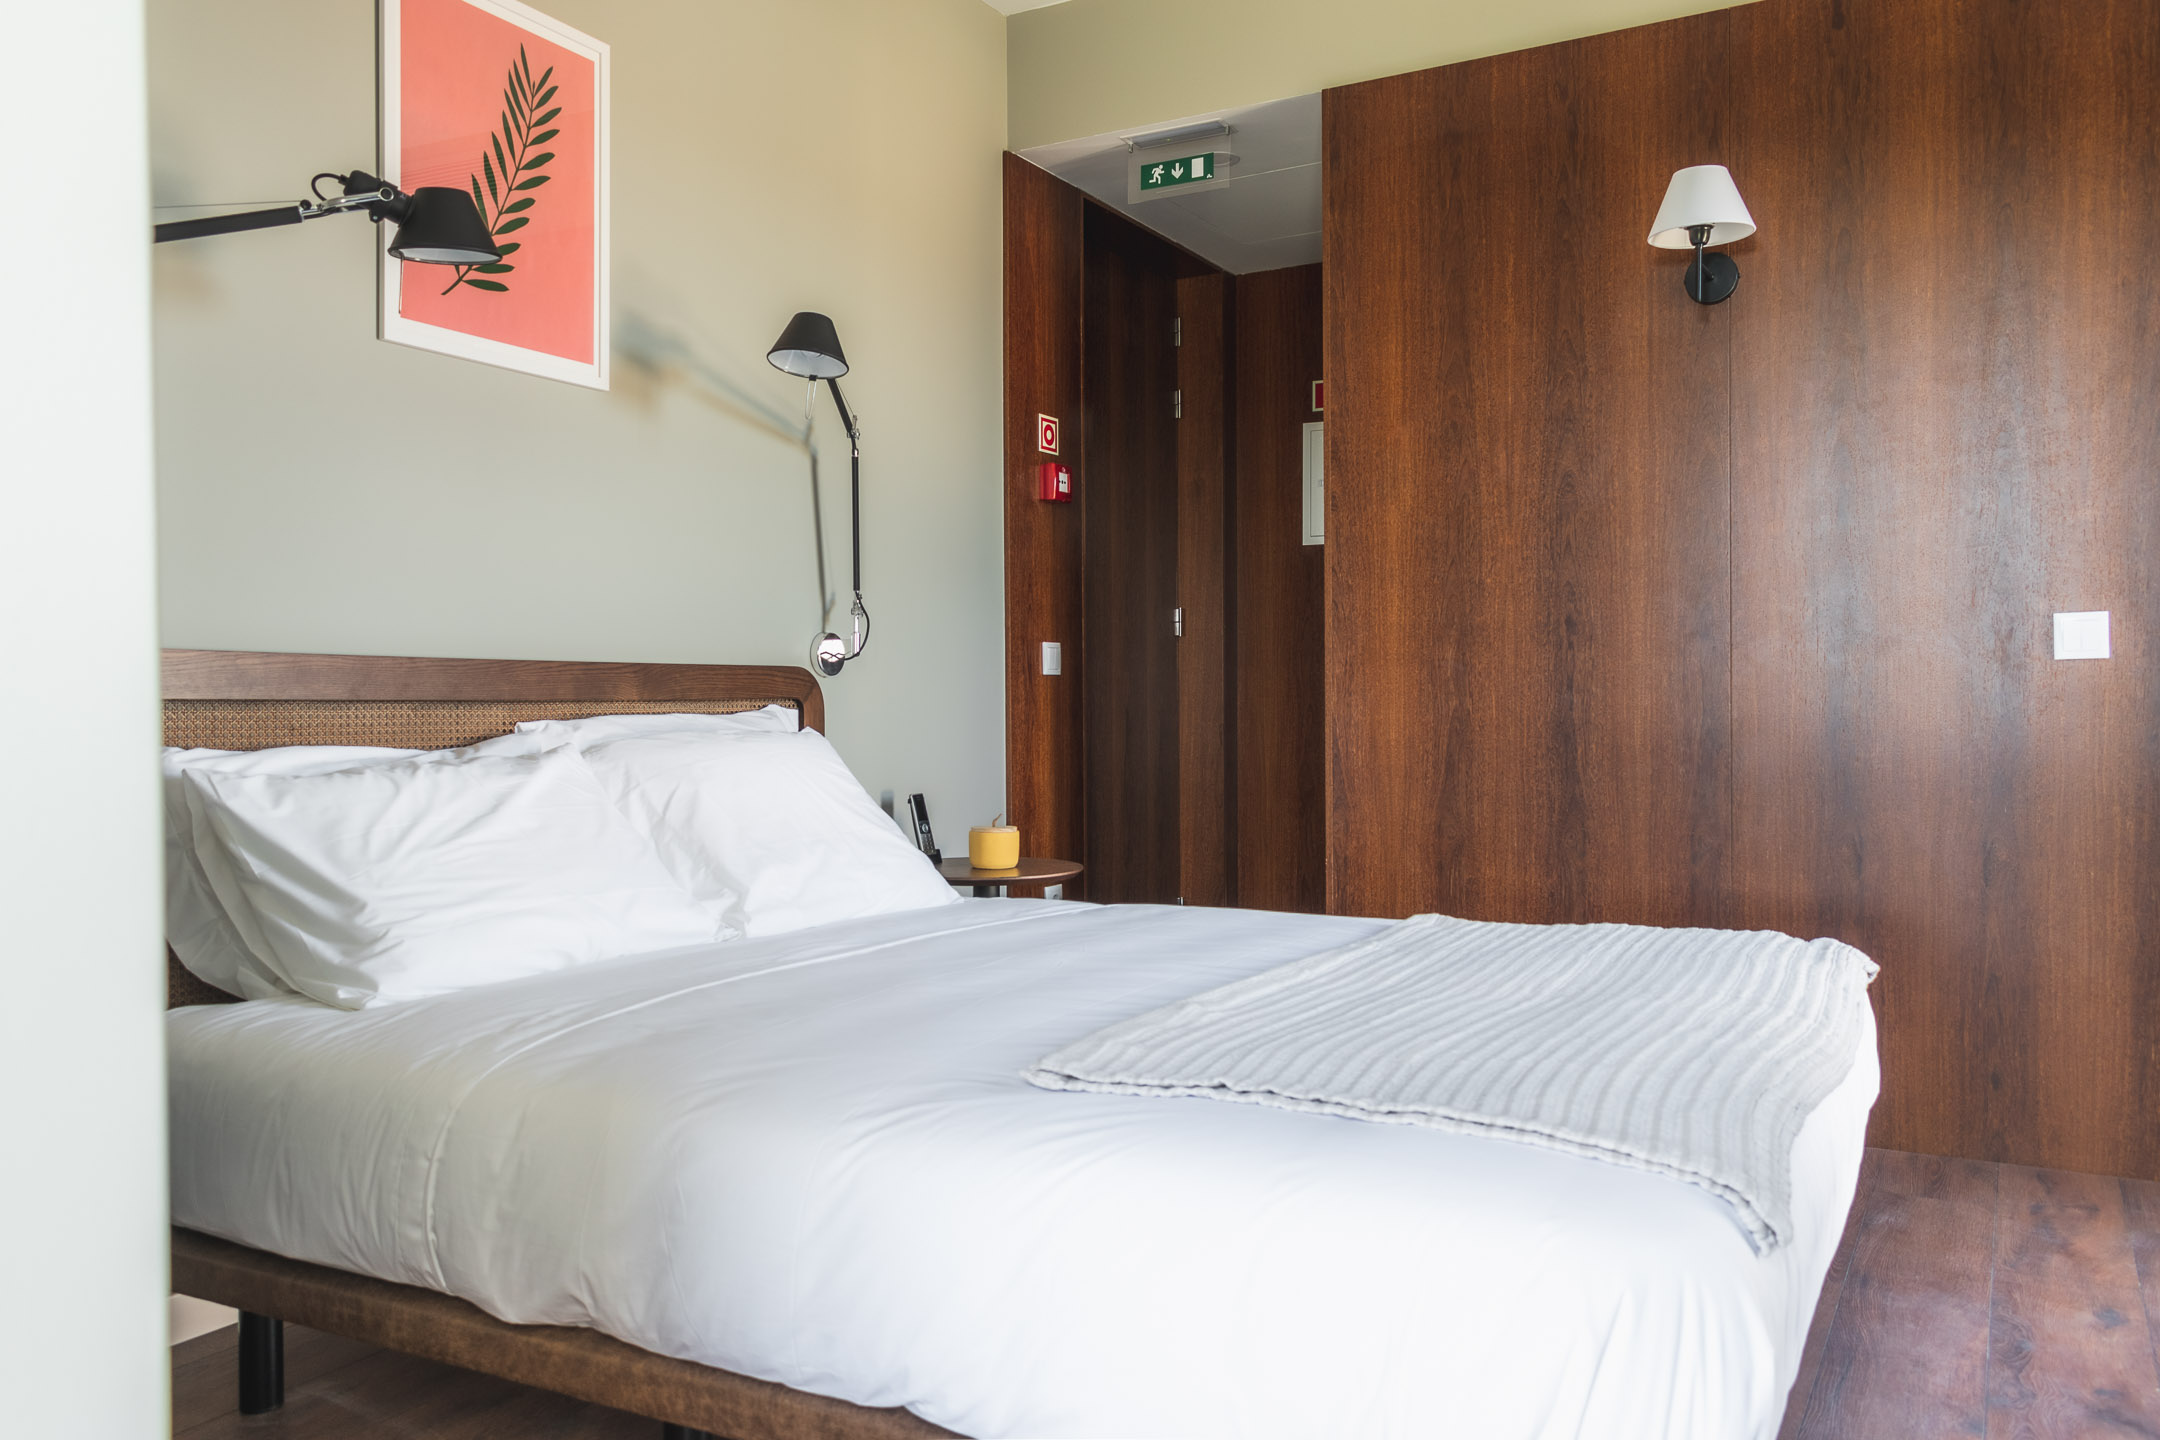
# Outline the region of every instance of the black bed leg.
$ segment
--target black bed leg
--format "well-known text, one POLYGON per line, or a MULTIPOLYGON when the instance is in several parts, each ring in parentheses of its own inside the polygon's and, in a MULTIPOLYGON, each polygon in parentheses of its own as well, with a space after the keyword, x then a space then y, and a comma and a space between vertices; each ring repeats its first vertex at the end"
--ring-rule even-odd
POLYGON ((663 1422, 662 1440, 721 1440, 710 1432, 680 1425, 670 1422, 663 1422))
POLYGON ((239 1318, 238 1343, 239 1371, 239 1412, 244 1415, 262 1414, 280 1408, 284 1402, 284 1356, 282 1322, 276 1318, 242 1311, 239 1318))

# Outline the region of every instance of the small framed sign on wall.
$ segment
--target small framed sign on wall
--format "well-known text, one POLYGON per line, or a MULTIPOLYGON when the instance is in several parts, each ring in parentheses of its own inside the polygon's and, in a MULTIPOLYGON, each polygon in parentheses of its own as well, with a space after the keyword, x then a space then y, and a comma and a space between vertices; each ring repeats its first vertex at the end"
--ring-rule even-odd
POLYGON ((379 334, 385 340, 595 388, 608 388, 609 46, 512 0, 380 0, 380 173, 398 187, 449 186, 470 193, 503 257, 495 264, 450 267, 403 262, 382 251, 379 334))

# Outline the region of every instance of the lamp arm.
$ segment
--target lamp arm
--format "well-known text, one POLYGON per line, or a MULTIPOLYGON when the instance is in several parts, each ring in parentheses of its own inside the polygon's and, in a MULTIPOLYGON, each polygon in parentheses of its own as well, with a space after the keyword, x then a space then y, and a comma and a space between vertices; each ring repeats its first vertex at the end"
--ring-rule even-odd
POLYGON ((861 577, 860 515, 860 460, 859 427, 845 400, 836 376, 827 379, 837 410, 851 441, 851 523, 853 591, 856 597, 856 610, 860 613, 861 577))
POLYGON ((220 234, 298 224, 307 217, 308 207, 304 204, 294 204, 275 208, 157 224, 154 228, 154 243, 158 243, 220 234))
POLYGON ((1692 243, 1696 257, 1694 268, 1696 301, 1702 304, 1704 295, 1704 251, 1714 227, 1707 224, 1696 224, 1688 227, 1688 236, 1692 243))
MULTIPOLYGON (((861 551, 861 474, 860 427, 845 398, 836 375, 812 376, 809 397, 814 408, 816 378, 825 378, 850 441, 850 500, 853 597, 850 609, 851 637, 847 644, 831 632, 822 632, 813 639, 810 658, 820 674, 830 677, 839 675, 847 662, 864 653, 872 624, 862 596, 861 551)), ((819 342, 808 347, 812 356, 824 356, 846 369, 826 318, 807 313, 798 315, 768 357, 780 369, 800 374, 778 358, 784 345, 790 353, 800 351, 805 345, 788 345, 789 341, 819 342), (822 327, 823 336, 813 333, 822 327)), ((820 599, 825 602, 823 530, 819 532, 820 599)), ((813 481, 815 477, 815 455, 812 451, 813 481)))
MULTIPOLYGON (((384 218, 380 210, 396 205, 399 191, 361 172, 353 172, 352 181, 369 182, 367 188, 355 188, 342 197, 322 197, 273 208, 159 224, 154 227, 153 243, 299 224, 304 221, 354 210, 367 210, 373 218, 384 218)), ((326 176, 317 175, 318 182, 326 176)))

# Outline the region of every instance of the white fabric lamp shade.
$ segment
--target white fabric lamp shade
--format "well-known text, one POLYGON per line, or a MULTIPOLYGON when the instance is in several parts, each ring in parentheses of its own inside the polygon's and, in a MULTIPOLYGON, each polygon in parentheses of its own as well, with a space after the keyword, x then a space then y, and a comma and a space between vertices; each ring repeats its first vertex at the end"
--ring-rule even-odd
POLYGON ((1688 232, 1691 226, 1711 225, 1707 245, 1720 245, 1743 239, 1754 233, 1757 228, 1725 165, 1700 165, 1678 169, 1671 178, 1647 243, 1658 248, 1687 249, 1694 247, 1688 232))

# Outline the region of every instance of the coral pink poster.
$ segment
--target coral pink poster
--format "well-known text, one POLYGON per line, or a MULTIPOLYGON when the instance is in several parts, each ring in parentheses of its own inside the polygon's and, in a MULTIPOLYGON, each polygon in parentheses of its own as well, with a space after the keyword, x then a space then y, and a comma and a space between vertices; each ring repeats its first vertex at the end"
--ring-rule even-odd
POLYGON ((471 196, 503 256, 498 264, 445 266, 385 260, 383 338, 602 388, 606 387, 606 46, 510 0, 383 0, 384 162, 395 161, 394 182, 409 192, 423 186, 453 187, 471 196))

